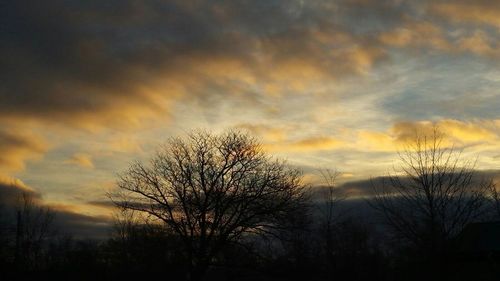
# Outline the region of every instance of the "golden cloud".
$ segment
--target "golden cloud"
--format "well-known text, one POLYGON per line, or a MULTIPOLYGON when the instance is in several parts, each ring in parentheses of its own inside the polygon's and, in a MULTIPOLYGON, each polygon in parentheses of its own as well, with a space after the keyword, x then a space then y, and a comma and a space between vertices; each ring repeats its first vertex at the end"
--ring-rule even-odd
POLYGON ((389 134, 382 132, 376 132, 370 131, 362 130, 358 132, 356 149, 364 151, 394 151, 397 149, 394 137, 389 134))
POLYGON ((500 4, 496 1, 487 1, 481 0, 479 1, 451 1, 446 3, 442 3, 437 2, 430 4, 430 11, 447 19, 460 23, 468 22, 469 23, 477 23, 489 25, 500 28, 500 4))
POLYGON ((468 145, 487 142, 496 140, 499 136, 499 128, 494 125, 495 121, 477 121, 469 122, 450 119, 445 119, 435 122, 426 121, 416 122, 401 122, 394 125, 391 129, 392 134, 394 135, 399 142, 405 142, 414 139, 417 133, 423 136, 431 136, 436 128, 443 137, 444 140, 450 144, 461 145, 468 145))
POLYGON ((414 141, 417 137, 432 138, 436 130, 442 138, 442 145, 446 147, 457 146, 468 146, 475 145, 481 147, 481 146, 494 144, 500 148, 500 127, 496 120, 488 120, 468 122, 450 119, 446 119, 434 122, 429 121, 409 122, 399 122, 394 124, 390 129, 385 132, 369 131, 358 131, 358 143, 355 145, 363 150, 376 151, 384 151, 388 152, 400 150, 405 145, 414 141))
POLYGON ((500 50, 498 44, 495 44, 496 40, 490 38, 488 34, 481 30, 477 30, 470 36, 464 37, 458 40, 457 44, 459 49, 464 51, 468 51, 478 55, 489 56, 500 56, 500 50))
POLYGON ((444 132, 449 136, 460 142, 465 143, 483 142, 492 141, 496 140, 500 135, 500 126, 497 126, 495 121, 487 121, 465 122, 460 121, 456 120, 444 120, 440 122, 439 121, 438 126, 443 128, 444 132))
POLYGON ((500 120, 485 120, 463 121, 451 119, 444 119, 435 122, 427 121, 397 122, 385 131, 359 130, 354 130, 349 133, 345 133, 338 138, 327 136, 320 136, 296 140, 292 140, 289 131, 262 125, 255 125, 245 124, 240 126, 264 138, 264 149, 273 152, 287 152, 291 153, 310 152, 326 150, 344 150, 378 152, 395 152, 402 149, 407 145, 413 142, 417 137, 431 139, 436 132, 442 137, 442 146, 447 147, 457 147, 474 146, 478 148, 490 149, 493 147, 500 148, 500 120))
POLYGON ((451 44, 445 39, 444 32, 440 27, 430 22, 422 21, 423 22, 409 21, 402 26, 390 31, 384 32, 379 36, 379 40, 384 44, 391 46, 402 47, 407 47, 409 46, 414 48, 423 47, 431 47, 440 50, 448 50, 451 48, 451 44))
POLYGON ((107 148, 113 151, 119 152, 132 153, 136 153, 141 152, 143 151, 141 146, 138 140, 128 137, 120 137, 122 138, 117 138, 110 140, 107 144, 107 148))
POLYGON ((5 175, 0 174, 0 186, 7 186, 14 187, 19 190, 28 192, 33 193, 36 191, 32 188, 26 185, 24 182, 17 178, 15 178, 5 175))
POLYGON ((264 144, 264 149, 273 152, 299 152, 297 153, 320 151, 337 149, 345 146, 345 143, 341 140, 330 137, 321 136, 319 137, 315 137, 294 141, 288 141, 277 143, 264 144))
POLYGON ((44 140, 39 136, 32 133, 21 132, 18 130, 8 129, 0 130, 0 167, 9 171, 15 171, 25 169, 25 161, 30 160, 39 159, 46 151, 48 147, 44 140))
MULTIPOLYGON (((401 48, 411 48, 417 50, 423 47, 445 52, 458 53, 469 52, 481 56, 499 56, 500 54, 496 40, 484 29, 477 28, 471 32, 463 28, 451 29, 439 22, 427 20, 412 20, 406 19, 401 26, 394 29, 382 32, 378 38, 382 44, 401 48)), ((497 14, 500 16, 500 9, 497 14)), ((446 16, 444 13, 439 15, 446 16)), ((444 4, 447 6, 451 4, 444 4)))

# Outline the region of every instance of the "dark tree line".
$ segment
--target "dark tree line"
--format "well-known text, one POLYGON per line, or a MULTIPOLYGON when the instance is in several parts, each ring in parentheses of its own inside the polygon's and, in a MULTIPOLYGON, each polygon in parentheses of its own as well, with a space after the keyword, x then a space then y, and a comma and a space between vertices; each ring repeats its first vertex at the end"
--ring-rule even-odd
POLYGON ((160 276, 174 280, 463 280, 498 280, 500 257, 491 256, 470 257, 458 252, 462 230, 472 223, 496 220, 499 216, 500 197, 491 179, 479 179, 474 163, 464 158, 459 150, 444 145, 442 137, 436 129, 432 135, 417 135, 399 155, 401 165, 381 184, 373 184, 373 196, 360 199, 348 198, 337 186, 338 172, 322 169, 324 184, 315 190, 303 184, 300 171, 266 155, 256 140, 248 135, 237 131, 231 131, 216 135, 204 132, 196 132, 184 138, 174 138, 161 147, 149 163, 136 162, 119 177, 117 190, 109 195, 117 207, 113 230, 108 240, 94 241, 77 239, 57 233, 53 223, 53 212, 26 195, 22 196, 14 220, 5 219, 5 212, 0 211, 0 271, 9 280, 30 279, 34 277, 49 277, 56 280, 144 280, 160 276))

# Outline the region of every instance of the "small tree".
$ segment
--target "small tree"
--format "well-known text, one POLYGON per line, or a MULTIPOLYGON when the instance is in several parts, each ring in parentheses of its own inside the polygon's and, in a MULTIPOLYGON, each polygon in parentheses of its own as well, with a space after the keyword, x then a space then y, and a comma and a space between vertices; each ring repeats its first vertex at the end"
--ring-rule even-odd
POLYGON ((492 199, 492 207, 493 217, 498 220, 500 217, 500 192, 497 188, 496 184, 493 181, 492 184, 490 186, 490 195, 492 199))
POLYGON ((382 214, 388 225, 396 236, 410 242, 416 249, 423 250, 432 257, 443 254, 452 238, 462 230, 466 224, 478 219, 487 211, 487 198, 488 192, 491 188, 491 181, 478 179, 475 170, 475 162, 461 158, 461 152, 443 145, 443 137, 435 127, 432 134, 428 136, 417 134, 415 139, 399 154, 402 165, 401 170, 396 170, 397 174, 389 176, 387 181, 381 186, 373 186, 375 194, 371 202, 372 206, 382 214))
POLYGON ((337 178, 342 174, 336 170, 325 169, 321 169, 320 172, 324 182, 324 186, 322 186, 321 203, 320 209, 323 220, 322 221, 323 226, 325 229, 325 235, 330 238, 331 232, 335 224, 339 218, 339 203, 345 199, 346 199, 344 195, 339 194, 337 187, 337 178))
POLYGON ((182 240, 188 263, 188 279, 194 280, 202 278, 208 267, 219 252, 230 243, 239 241, 245 233, 259 234, 268 233, 281 226, 280 222, 293 212, 305 205, 305 192, 299 171, 287 167, 284 162, 275 160, 265 155, 257 141, 246 134, 235 131, 231 131, 220 135, 214 135, 204 132, 189 134, 186 139, 176 138, 172 139, 158 151, 147 166, 136 161, 119 179, 117 192, 111 196, 115 203, 122 208, 134 210, 144 213, 156 219, 169 228, 182 240))
POLYGON ((320 207, 319 208, 320 212, 319 229, 320 239, 325 256, 325 260, 327 263, 327 269, 332 269, 335 258, 335 238, 337 230, 336 228, 342 219, 340 214, 339 205, 345 198, 345 196, 339 194, 337 188, 337 180, 341 173, 336 170, 324 169, 320 171, 324 184, 322 187, 320 207))
POLYGON ((33 196, 28 193, 22 193, 16 215, 15 257, 16 264, 19 268, 28 269, 36 269, 40 264, 43 252, 48 240, 54 233, 53 221, 54 217, 54 212, 48 207, 38 205, 33 196))

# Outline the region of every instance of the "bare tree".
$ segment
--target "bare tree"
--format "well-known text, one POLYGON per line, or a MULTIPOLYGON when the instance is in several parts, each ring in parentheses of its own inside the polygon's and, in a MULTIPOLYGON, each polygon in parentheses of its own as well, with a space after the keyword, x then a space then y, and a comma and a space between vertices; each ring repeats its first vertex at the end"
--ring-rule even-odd
POLYGON ((492 207, 493 215, 496 219, 500 218, 500 192, 497 188, 496 184, 493 181, 492 184, 490 186, 490 195, 492 199, 492 207))
POLYGON ((337 180, 341 173, 336 170, 327 169, 323 169, 319 171, 323 179, 324 183, 322 195, 323 202, 322 207, 320 211, 323 216, 324 228, 325 226, 328 235, 333 227, 333 225, 338 217, 339 213, 338 207, 339 203, 345 199, 345 196, 340 194, 337 191, 337 180))
POLYGON ((55 232, 52 224, 54 216, 52 210, 48 207, 38 205, 32 195, 28 193, 23 193, 20 197, 19 207, 17 211, 15 247, 15 261, 17 266, 21 266, 25 269, 29 269, 36 268, 40 263, 44 245, 50 237, 55 232))
POLYGON ((480 218, 487 211, 487 194, 491 187, 491 181, 479 179, 475 171, 475 162, 462 158, 461 151, 443 146, 443 137, 436 126, 431 135, 427 136, 417 133, 415 138, 399 155, 402 165, 400 170, 395 169, 395 174, 389 176, 387 181, 381 186, 373 185, 375 195, 370 204, 383 215, 387 224, 399 238, 403 239, 433 256, 443 253, 453 237, 461 231, 465 225, 480 218))
POLYGON ((138 227, 139 223, 135 210, 123 208, 119 208, 113 217, 113 234, 114 238, 123 243, 130 239, 133 234, 138 227))
POLYGON ((228 243, 239 241, 245 233, 260 234, 271 232, 280 226, 280 221, 299 208, 303 207, 306 199, 300 172, 287 166, 284 162, 272 159, 265 154, 256 140, 245 134, 235 131, 231 131, 218 135, 202 132, 193 133, 184 138, 173 138, 155 154, 148 166, 136 161, 119 179, 117 192, 111 195, 112 200, 120 207, 138 211, 146 214, 167 226, 182 240, 188 262, 188 279, 194 280, 201 279, 212 261, 228 243))
POLYGON ((322 186, 322 190, 320 206, 320 210, 321 218, 319 227, 321 235, 321 240, 323 243, 323 247, 326 259, 330 264, 334 259, 335 254, 334 245, 336 226, 341 220, 342 215, 339 209, 339 203, 345 199, 345 196, 341 195, 337 192, 337 180, 341 173, 337 170, 323 169, 319 170, 324 182, 324 186, 322 186))

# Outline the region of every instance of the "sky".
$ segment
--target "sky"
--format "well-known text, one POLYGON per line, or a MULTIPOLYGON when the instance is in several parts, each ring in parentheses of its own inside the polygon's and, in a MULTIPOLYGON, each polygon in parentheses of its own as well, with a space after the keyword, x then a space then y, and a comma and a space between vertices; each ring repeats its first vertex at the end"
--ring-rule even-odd
POLYGON ((0 187, 29 189, 53 207, 88 219, 109 217, 105 194, 114 188, 116 178, 133 160, 147 160, 169 137, 183 135, 195 129, 206 129, 216 133, 233 128, 247 131, 259 138, 268 153, 302 169, 306 180, 318 181, 317 169, 328 168, 342 171, 339 182, 348 186, 387 174, 396 163, 398 147, 417 130, 424 131, 438 125, 448 141, 464 151, 464 157, 477 157, 477 169, 494 173, 500 166, 500 1, 307 0, 227 0, 223 1, 181 0, 36 1, 6 0, 0 7, 0 187))

